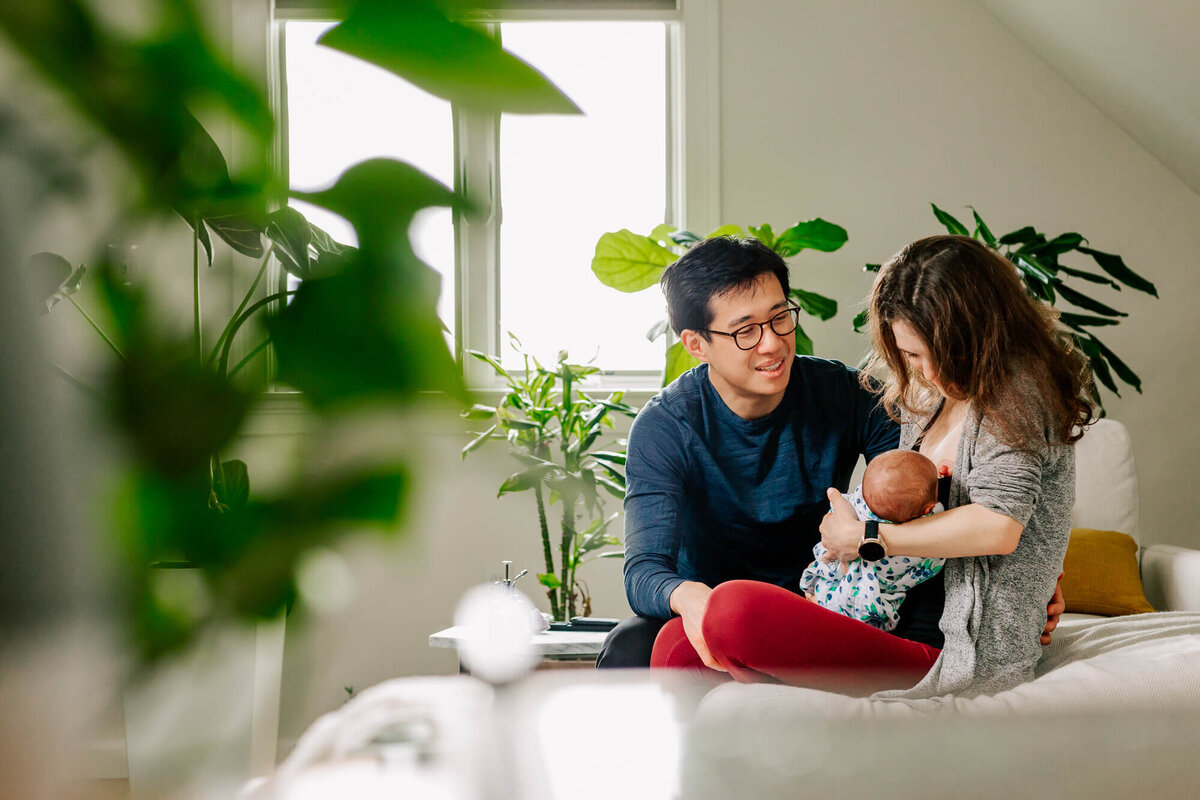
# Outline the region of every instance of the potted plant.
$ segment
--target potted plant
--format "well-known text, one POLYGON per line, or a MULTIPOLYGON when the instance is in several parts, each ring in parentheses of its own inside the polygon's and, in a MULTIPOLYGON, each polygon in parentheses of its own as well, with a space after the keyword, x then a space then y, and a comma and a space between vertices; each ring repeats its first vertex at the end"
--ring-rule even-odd
MULTIPOLYGON (((1118 293, 1123 286, 1158 297, 1156 286, 1127 267, 1121 256, 1090 248, 1087 238, 1071 231, 1050 238, 1029 225, 1021 227, 999 237, 995 236, 975 209, 971 208, 975 224, 971 231, 954 216, 931 203, 933 214, 950 234, 973 237, 1011 262, 1017 269, 1030 296, 1056 306, 1063 300, 1083 312, 1060 310, 1059 320, 1068 328, 1075 343, 1088 358, 1094 375, 1101 384, 1120 397, 1117 380, 1141 393, 1141 380, 1135 372, 1098 338, 1092 329, 1116 325, 1128 314, 1094 298, 1083 290, 1084 283, 1105 286, 1118 293), (1104 274, 1062 263, 1062 258, 1073 251, 1089 256, 1104 274)), ((860 333, 868 317, 865 309, 853 321, 854 329, 860 333)), ((866 264, 864 270, 878 272, 880 264, 866 264)), ((1093 383, 1094 400, 1100 403, 1099 388, 1093 383)))
MULTIPOLYGON (((694 233, 665 223, 656 227, 648 236, 624 229, 603 234, 597 243, 591 270, 603 284, 624 292, 641 291, 657 284, 664 270, 689 248, 702 240, 719 236, 754 236, 784 258, 793 256, 806 249, 832 253, 841 248, 848 239, 845 229, 820 218, 797 223, 776 235, 770 223, 744 228, 737 225, 724 225, 701 237, 694 233)), ((667 343, 662 385, 666 386, 678 376, 699 363, 683 349, 682 343, 667 336, 668 322, 661 319, 645 334, 651 342, 662 336, 667 343)), ((837 300, 794 286, 788 295, 803 311, 823 321, 837 315, 837 300)), ((798 324, 795 334, 797 354, 813 355, 813 341, 798 324)))
POLYGON ((579 566, 594 557, 623 557, 623 551, 596 552, 620 541, 608 531, 620 511, 606 516, 602 492, 622 501, 625 489, 623 440, 600 450, 601 438, 606 428, 613 428, 611 413, 634 417, 638 410, 622 402, 623 392, 614 392, 604 399, 593 398, 577 386, 583 379, 599 371, 598 367, 568 363, 568 353, 560 350, 552 370, 523 350, 518 340, 510 333, 513 346, 525 361, 523 371, 508 371, 492 355, 468 350, 469 355, 488 364, 504 382, 507 391, 497 406, 476 404, 463 413, 468 420, 491 423, 461 450, 463 458, 489 441, 504 441, 523 468, 502 482, 497 496, 515 492, 532 491, 536 505, 546 569, 537 577, 546 590, 554 620, 563 621, 591 614, 590 597, 585 584, 576 577, 579 566), (557 567, 546 507, 557 503, 561 509, 557 567))
MULTIPOLYGON (((35 85, 55 95, 52 107, 65 115, 49 124, 14 126, 0 141, 5 157, 25 162, 47 190, 27 200, 61 215, 81 188, 47 152, 101 142, 106 170, 93 170, 114 213, 88 247, 97 280, 93 321, 112 351, 98 393, 123 455, 119 475, 104 476, 116 489, 97 531, 120 546, 113 583, 122 597, 115 616, 134 647, 137 673, 144 678, 169 654, 181 652, 204 632, 234 621, 274 619, 299 595, 298 570, 306 556, 353 529, 397 533, 412 468, 399 442, 386 455, 348 442, 336 463, 310 452, 285 483, 270 492, 251 492, 245 463, 221 457, 240 435, 265 386, 243 380, 247 361, 270 346, 278 366, 274 379, 295 389, 312 413, 312 440, 331 442, 364 406, 399 413, 430 394, 460 407, 468 398, 436 313, 438 281, 413 252, 407 232, 414 215, 427 206, 465 206, 451 190, 403 162, 377 159, 354 165, 325 191, 294 195, 341 215, 354 226, 359 246, 345 249, 286 209, 268 215, 288 194, 270 151, 275 121, 258 86, 229 65, 205 37, 206 28, 191 0, 154 0, 139 10, 142 26, 87 0, 0 4, 0 29, 10 47, 43 78, 35 85), (185 335, 167 323, 148 287, 126 279, 121 255, 109 256, 105 245, 177 214, 191 227, 192 326, 185 335), (257 275, 243 301, 221 327, 206 332, 199 285, 220 239, 233 249, 235 269, 252 257, 257 275), (243 157, 234 173, 196 115, 239 133, 243 157), (195 602, 180 602, 154 564, 186 558, 195 602), (297 291, 261 290, 261 280, 270 254, 304 280, 297 291), (235 361, 232 343, 262 315, 262 339, 235 361)), ((450 20, 435 2, 361 0, 347 5, 340 23, 325 34, 322 43, 384 68, 445 99, 493 112, 578 113, 578 109, 547 79, 475 28, 450 20)), ((84 273, 52 255, 39 258, 50 296, 71 297, 84 273)), ((148 257, 143 267, 159 270, 183 266, 148 257)), ((19 242, 24 253, 47 248, 45 242, 19 242)))

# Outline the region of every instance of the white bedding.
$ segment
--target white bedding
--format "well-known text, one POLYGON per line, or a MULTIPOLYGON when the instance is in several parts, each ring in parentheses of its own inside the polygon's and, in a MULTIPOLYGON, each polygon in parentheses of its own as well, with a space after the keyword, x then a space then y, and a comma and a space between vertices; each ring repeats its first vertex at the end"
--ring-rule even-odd
POLYGON ((783 686, 727 684, 712 690, 701 703, 699 721, 746 721, 774 717, 818 716, 887 718, 918 713, 961 713, 974 715, 1063 713, 1101 709, 1175 709, 1188 704, 1200 705, 1200 612, 1158 612, 1124 617, 1069 620, 1059 627, 1039 664, 1035 680, 994 696, 949 700, 917 706, 843 696, 820 691, 783 686))

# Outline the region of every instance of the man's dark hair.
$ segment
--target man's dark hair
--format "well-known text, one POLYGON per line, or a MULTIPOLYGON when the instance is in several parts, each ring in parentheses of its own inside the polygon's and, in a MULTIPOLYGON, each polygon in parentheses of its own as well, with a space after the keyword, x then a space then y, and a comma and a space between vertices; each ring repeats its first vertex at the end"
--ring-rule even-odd
MULTIPOLYGON (((670 325, 678 336, 685 329, 702 331, 711 327, 713 316, 710 300, 716 296, 751 287, 763 274, 772 274, 778 279, 786 298, 789 292, 788 267, 780 256, 757 239, 722 236, 700 241, 665 269, 659 283, 666 298, 670 325)), ((708 334, 701 334, 708 340, 708 334)))

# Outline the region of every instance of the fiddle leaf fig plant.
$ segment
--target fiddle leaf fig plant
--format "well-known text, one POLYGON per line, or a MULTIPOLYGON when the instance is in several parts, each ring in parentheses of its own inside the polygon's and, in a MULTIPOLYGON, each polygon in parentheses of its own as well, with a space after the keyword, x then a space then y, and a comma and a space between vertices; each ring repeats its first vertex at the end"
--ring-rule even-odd
MULTIPOLYGON (((605 285, 630 294, 656 285, 667 267, 697 242, 720 236, 753 236, 786 259, 806 249, 833 253, 849 240, 845 228, 820 218, 797 223, 777 234, 769 223, 756 226, 723 225, 703 236, 664 223, 654 228, 649 235, 638 234, 626 229, 603 234, 597 242, 591 266, 593 273, 605 285)), ((655 323, 645 334, 651 342, 661 338, 667 341, 662 386, 666 385, 699 362, 684 349, 681 342, 668 335, 669 324, 664 320, 655 323)), ((800 288, 792 288, 788 296, 805 312, 823 321, 836 315, 838 308, 837 300, 800 288)), ((810 356, 814 351, 813 342, 801 325, 795 329, 796 352, 810 356)))
MULTIPOLYGON (((1095 335, 1094 328, 1114 326, 1129 315, 1082 291, 1088 283, 1119 292, 1125 287, 1158 297, 1156 286, 1128 267, 1121 256, 1094 249, 1082 234, 1069 231, 1050 238, 1029 224, 997 238, 975 209, 971 208, 974 226, 971 230, 951 214, 931 203, 933 214, 950 234, 973 237, 1011 262, 1017 269, 1029 295, 1058 307, 1063 300, 1078 310, 1067 311, 1060 308, 1060 319, 1081 351, 1088 357, 1093 373, 1098 381, 1119 397, 1118 381, 1142 393, 1141 378, 1095 335), (1063 257, 1073 253, 1087 255, 1102 272, 1097 272, 1061 262, 1063 257)), ((854 318, 854 329, 860 333, 868 317, 865 309, 854 318)), ((864 270, 878 272, 880 264, 866 264, 864 270)), ((1096 401, 1100 400, 1097 388, 1093 385, 1096 401)))
POLYGON ((546 570, 538 575, 539 582, 545 587, 554 620, 567 620, 576 615, 581 604, 585 615, 590 614, 590 595, 576 576, 578 568, 591 558, 622 557, 622 551, 599 552, 602 548, 620 544, 609 528, 621 513, 606 514, 603 493, 622 501, 625 489, 624 465, 626 457, 622 440, 600 449, 600 439, 613 425, 611 414, 636 417, 637 409, 623 402, 622 391, 600 400, 577 388, 580 381, 600 370, 594 366, 569 363, 567 351, 559 351, 554 368, 548 368, 522 349, 519 341, 510 333, 511 343, 524 360, 523 371, 505 369, 495 357, 473 350, 467 354, 489 365, 504 382, 507 390, 497 407, 477 404, 463 412, 465 418, 488 426, 461 450, 463 458, 489 441, 505 441, 521 467, 500 485, 498 495, 529 491, 534 494, 546 570), (556 560, 546 506, 558 503, 561 513, 556 560))

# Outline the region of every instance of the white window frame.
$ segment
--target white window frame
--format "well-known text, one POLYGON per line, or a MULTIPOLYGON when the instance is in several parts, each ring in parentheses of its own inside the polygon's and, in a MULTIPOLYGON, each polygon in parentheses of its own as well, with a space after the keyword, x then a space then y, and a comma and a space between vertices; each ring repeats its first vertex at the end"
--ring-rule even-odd
MULTIPOLYGON (((720 203, 719 34, 720 0, 680 0, 678 10, 521 9, 471 13, 463 19, 495 33, 501 23, 528 21, 638 21, 667 23, 667 168, 665 200, 666 222, 704 232, 722 224, 720 203)), ((471 199, 476 210, 471 215, 455 212, 455 345, 467 385, 474 390, 498 390, 501 384, 490 368, 472 358, 462 358, 464 348, 501 355, 508 339, 502 335, 500 317, 500 244, 501 210, 496 197, 499 186, 499 115, 452 106, 456 163, 453 189, 471 199)), ((274 9, 270 39, 271 99, 279 123, 276 140, 277 162, 286 168, 287 152, 285 63, 283 55, 283 22, 334 20, 330 10, 314 6, 305 8, 274 9)), ((605 389, 625 389, 650 396, 660 383, 661 371, 606 371, 589 383, 605 389)), ((284 279, 277 265, 273 285, 284 279)))

